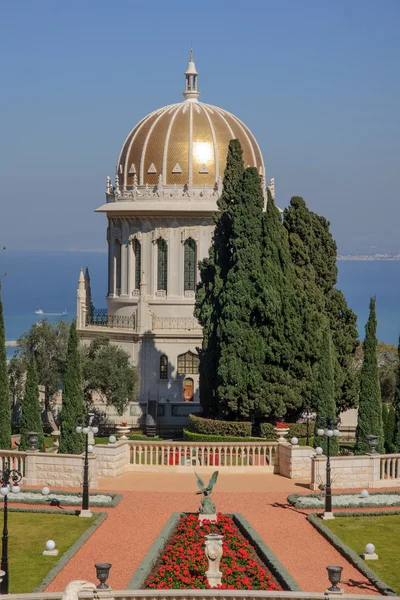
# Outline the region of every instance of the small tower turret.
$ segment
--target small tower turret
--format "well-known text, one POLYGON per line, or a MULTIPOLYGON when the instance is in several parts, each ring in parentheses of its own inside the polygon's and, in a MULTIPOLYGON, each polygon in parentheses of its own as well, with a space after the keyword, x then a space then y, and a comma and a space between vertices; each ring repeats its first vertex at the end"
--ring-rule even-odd
POLYGON ((193 51, 191 48, 190 53, 189 65, 185 73, 186 83, 185 92, 183 92, 183 96, 184 96, 186 100, 189 99, 196 101, 200 94, 197 90, 197 79, 198 75, 193 58, 193 51))

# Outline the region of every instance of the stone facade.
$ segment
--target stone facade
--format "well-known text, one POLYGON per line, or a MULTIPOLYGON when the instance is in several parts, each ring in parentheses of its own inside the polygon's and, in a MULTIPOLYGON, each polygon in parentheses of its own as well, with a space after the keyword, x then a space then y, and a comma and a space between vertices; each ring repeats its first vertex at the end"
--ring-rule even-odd
POLYGON ((126 472, 130 463, 130 447, 127 443, 121 442, 123 443, 117 443, 113 445, 97 445, 95 449, 97 460, 97 473, 98 477, 116 477, 126 472))
POLYGON ((278 471, 280 475, 293 479, 304 479, 308 481, 310 480, 311 468, 311 458, 314 454, 314 449, 307 446, 294 446, 289 443, 278 443, 277 455, 278 453, 278 471))
MULTIPOLYGON (((353 456, 337 456, 331 458, 331 480, 333 489, 348 488, 373 488, 393 485, 393 480, 389 480, 381 479, 380 467, 382 456, 378 454, 369 454, 371 455, 353 456)), ((321 483, 325 484, 326 478, 326 456, 321 456, 312 458, 312 470, 311 489, 316 490, 321 483)))
MULTIPOLYGON (((75 488, 81 488, 83 480, 83 468, 84 464, 83 455, 58 454, 35 452, 26 452, 24 484, 34 486, 47 486, 53 488, 66 488, 70 487, 75 488)), ((89 479, 91 488, 97 488, 98 484, 97 475, 97 457, 94 455, 89 457, 89 479)))

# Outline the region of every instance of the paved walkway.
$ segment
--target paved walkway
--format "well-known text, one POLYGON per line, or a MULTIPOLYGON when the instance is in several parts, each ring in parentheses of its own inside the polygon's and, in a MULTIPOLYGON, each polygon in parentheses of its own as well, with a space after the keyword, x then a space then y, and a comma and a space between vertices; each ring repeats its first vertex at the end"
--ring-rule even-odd
MULTIPOLYGON (((195 496, 196 483, 192 474, 131 474, 116 479, 102 482, 104 489, 121 491, 125 496, 118 506, 108 510, 109 516, 48 587, 46 591, 60 591, 73 579, 95 580, 94 563, 99 562, 110 562, 112 566, 109 582, 113 589, 125 589, 132 575, 172 512, 177 511, 197 511, 200 497, 195 496)), ((349 593, 377 594, 377 590, 329 544, 306 520, 306 513, 288 506, 286 499, 290 492, 306 491, 303 486, 275 475, 230 475, 221 473, 213 498, 220 512, 241 512, 263 538, 304 591, 325 592, 328 583, 326 565, 340 565, 344 567, 342 587, 349 593)))

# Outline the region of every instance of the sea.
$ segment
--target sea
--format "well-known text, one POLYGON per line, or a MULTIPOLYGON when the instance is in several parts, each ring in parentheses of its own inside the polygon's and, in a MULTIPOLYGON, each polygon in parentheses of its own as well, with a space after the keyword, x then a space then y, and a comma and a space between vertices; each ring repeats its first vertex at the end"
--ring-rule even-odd
MULTIPOLYGON (((36 322, 43 318, 35 315, 35 310, 40 309, 46 314, 49 321, 54 322, 61 318, 70 322, 76 316, 76 295, 80 268, 88 267, 91 279, 92 299, 96 308, 106 308, 107 276, 107 252, 38 252, 6 250, 0 253, 0 273, 2 284, 2 295, 7 341, 16 340, 36 322), (61 315, 65 310, 68 315, 61 315)), ((368 317, 370 296, 375 296, 377 302, 378 340, 397 345, 400 332, 400 260, 346 260, 338 262, 338 288, 342 290, 350 307, 354 310, 358 318, 358 331, 361 340, 364 336, 366 321, 368 317)), ((13 355, 15 348, 8 346, 7 351, 9 358, 13 355)))

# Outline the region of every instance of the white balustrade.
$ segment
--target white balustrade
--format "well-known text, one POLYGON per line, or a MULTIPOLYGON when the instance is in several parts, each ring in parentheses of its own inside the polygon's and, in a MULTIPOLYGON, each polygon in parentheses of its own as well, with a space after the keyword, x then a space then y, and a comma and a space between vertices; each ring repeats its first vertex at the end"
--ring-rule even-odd
POLYGON ((0 450, 0 470, 4 470, 5 468, 14 469, 20 472, 22 476, 25 476, 25 463, 26 453, 24 452, 16 451, 0 450))
POLYGON ((240 468, 268 468, 274 466, 277 442, 221 443, 169 442, 157 442, 129 441, 131 452, 130 464, 135 467, 152 468, 187 467, 199 467, 240 468))

